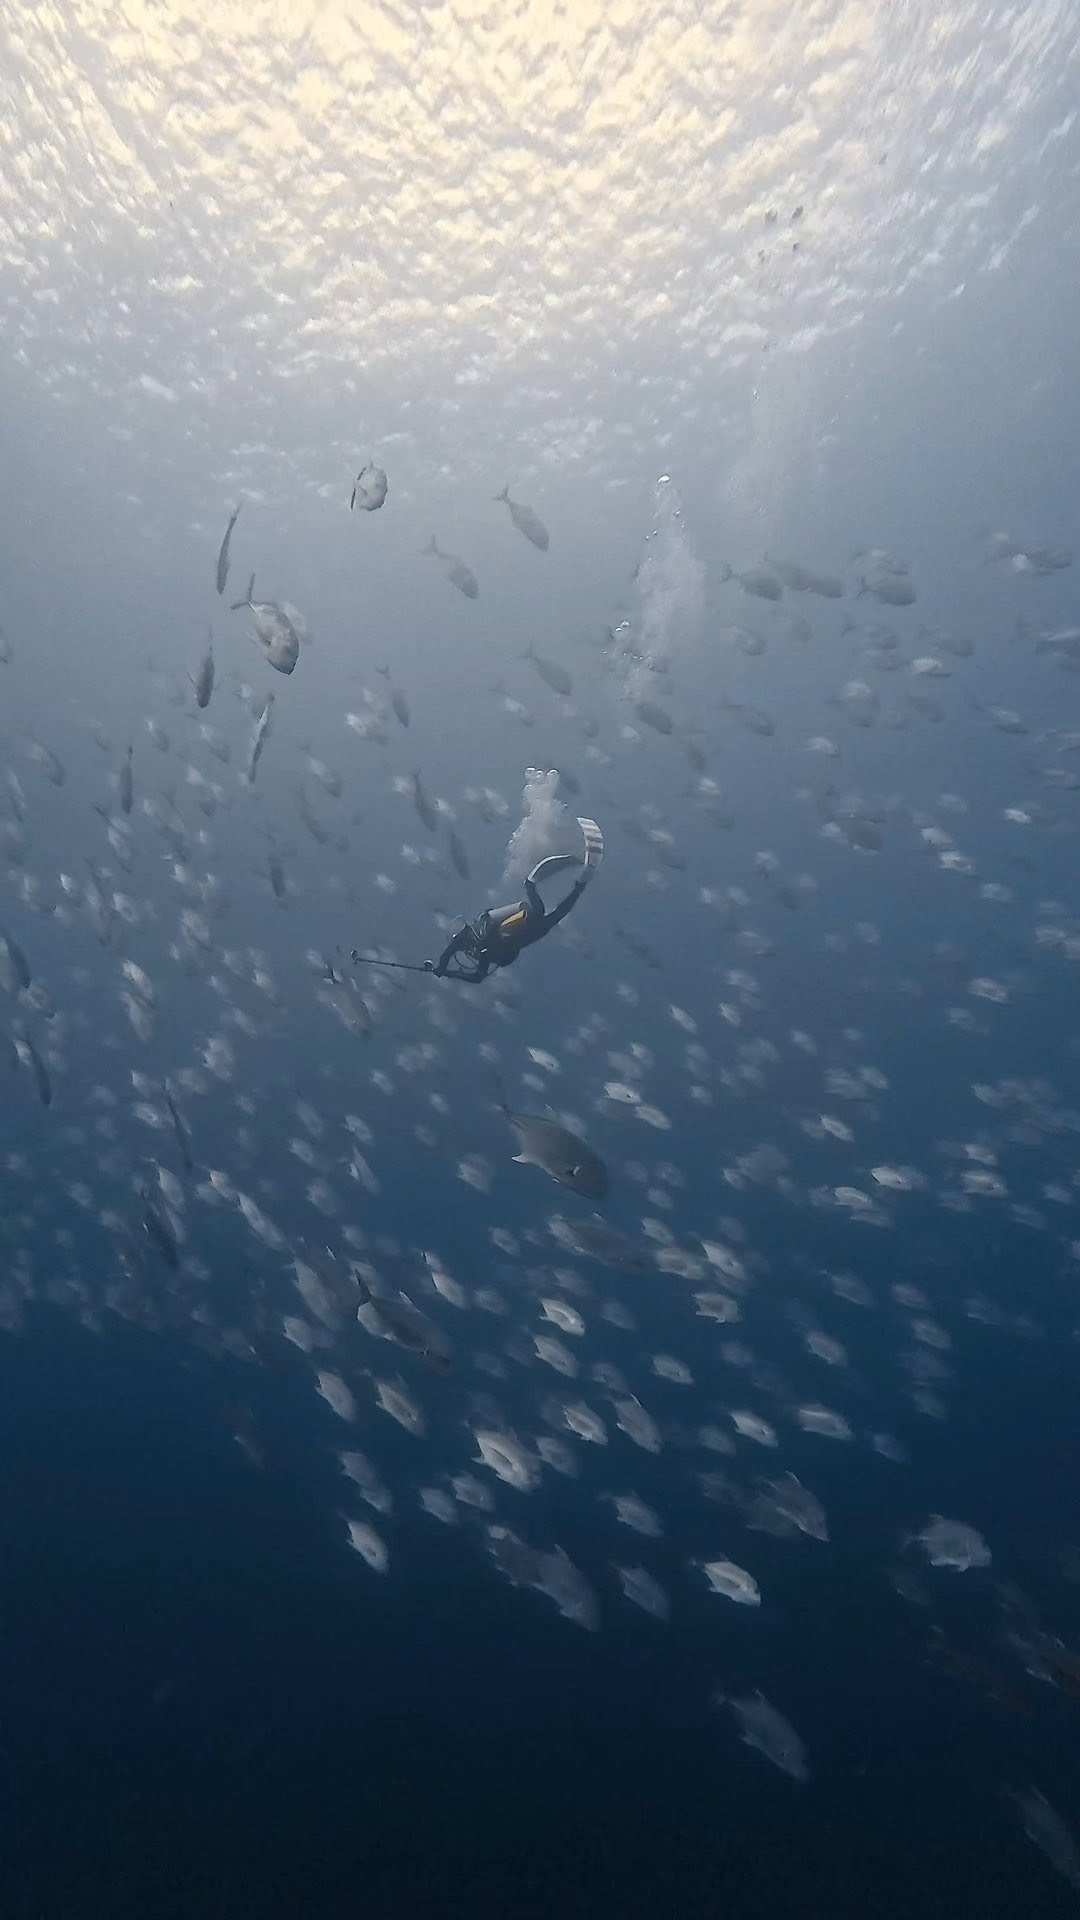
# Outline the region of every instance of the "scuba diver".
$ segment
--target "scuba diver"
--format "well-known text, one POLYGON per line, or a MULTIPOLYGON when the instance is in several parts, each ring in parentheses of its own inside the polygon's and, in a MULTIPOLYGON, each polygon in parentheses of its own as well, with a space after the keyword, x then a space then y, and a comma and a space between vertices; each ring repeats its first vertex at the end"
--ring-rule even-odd
POLYGON ((603 837, 595 820, 578 817, 585 844, 584 854, 555 854, 538 861, 524 881, 524 899, 506 906, 485 909, 474 922, 466 922, 451 938, 437 961, 427 961, 419 966, 362 954, 354 949, 351 957, 358 964, 392 967, 475 984, 483 982, 492 970, 513 964, 523 949, 538 942, 570 913, 603 858, 603 837), (581 875, 564 899, 548 911, 540 894, 539 884, 568 869, 581 866, 581 875))
POLYGON ((525 899, 506 906, 486 909, 474 922, 468 922, 453 935, 437 962, 426 961, 424 970, 439 978, 448 977, 472 984, 482 983, 492 969, 511 965, 523 950, 540 940, 567 916, 576 904, 603 857, 603 839, 594 821, 578 818, 585 841, 585 858, 570 854, 550 855, 535 865, 524 882, 525 899), (578 864, 584 870, 565 898, 550 910, 545 908, 538 884, 578 864))

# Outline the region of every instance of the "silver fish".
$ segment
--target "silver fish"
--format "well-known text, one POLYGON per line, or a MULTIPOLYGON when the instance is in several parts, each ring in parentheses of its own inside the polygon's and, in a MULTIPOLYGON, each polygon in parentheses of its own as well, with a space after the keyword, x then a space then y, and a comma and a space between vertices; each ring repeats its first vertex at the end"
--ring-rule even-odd
POLYGON ((262 713, 256 723, 251 740, 246 778, 249 785, 254 783, 257 766, 272 725, 274 695, 270 693, 267 697, 262 713))
POLYGON ((255 630, 255 638, 269 664, 281 673, 288 675, 292 673, 299 657, 300 641, 294 624, 282 606, 276 603, 258 603, 254 601, 255 575, 251 574, 247 596, 239 602, 231 603, 233 610, 250 609, 255 630))
POLYGON ((438 548, 436 540, 433 535, 424 551, 437 559, 445 576, 464 596, 476 600, 479 596, 479 587, 476 577, 460 557, 442 551, 438 548))
POLYGON ((451 1347, 443 1332, 401 1292, 396 1295, 375 1294, 358 1269, 353 1268, 360 1294, 356 1315, 358 1321, 373 1337, 390 1341, 424 1360, 438 1371, 447 1372, 451 1364, 451 1347))
POLYGON ((378 510, 384 503, 387 496, 387 477, 385 471, 371 464, 366 464, 359 472, 355 481, 350 502, 350 510, 355 510, 358 505, 362 511, 370 512, 378 510))
POLYGON ((547 551, 549 544, 549 534, 532 507, 512 501, 508 484, 496 498, 497 502, 507 504, 513 524, 532 544, 542 551, 547 551))
POLYGON ((121 810, 126 816, 131 814, 134 797, 133 764, 133 746, 129 744, 125 758, 121 764, 118 782, 121 810))
POLYGON ((500 1105, 508 1121, 518 1135, 520 1150, 514 1157, 515 1163, 537 1166, 558 1182, 583 1197, 599 1200, 607 1194, 609 1187, 608 1171, 603 1161, 576 1135, 547 1118, 512 1111, 499 1085, 500 1105))
POLYGON ((216 569, 216 585, 219 595, 224 593, 229 571, 230 560, 229 553, 231 536, 241 509, 242 501, 231 515, 219 552, 216 569))
POLYGON ((758 1691, 752 1695, 728 1698, 722 1692, 714 1695, 715 1704, 729 1704, 739 1721, 742 1741, 762 1754, 776 1766, 798 1782, 805 1782, 809 1777, 809 1768, 805 1746, 801 1738, 784 1716, 758 1691))

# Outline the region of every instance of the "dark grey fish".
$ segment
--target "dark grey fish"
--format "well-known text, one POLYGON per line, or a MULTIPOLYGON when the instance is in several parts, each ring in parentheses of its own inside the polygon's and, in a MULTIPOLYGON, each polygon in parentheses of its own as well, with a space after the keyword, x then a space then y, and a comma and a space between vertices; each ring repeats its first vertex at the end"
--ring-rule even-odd
POLYGON ((444 1333, 401 1292, 396 1295, 375 1294, 355 1268, 354 1273, 360 1293, 360 1302, 357 1308, 357 1320, 372 1337, 387 1340, 420 1358, 440 1372, 448 1371, 451 1364, 451 1346, 444 1333))
POLYGON ((165 1213, 157 1205, 149 1187, 145 1185, 140 1193, 143 1205, 142 1228, 148 1239, 168 1266, 175 1271, 179 1266, 179 1249, 175 1234, 165 1213))
POLYGON ((424 551, 437 559, 445 576, 465 596, 475 600, 479 597, 479 587, 476 577, 460 557, 442 551, 438 548, 436 540, 433 535, 424 551))
POLYGON ((134 796, 133 767, 133 747, 130 743, 120 768, 118 784, 121 810, 126 816, 131 814, 134 796))
POLYGON ((190 1132, 167 1085, 163 1089, 166 1105, 171 1119, 182 1163, 186 1172, 190 1174, 193 1170, 193 1161, 190 1132))
POLYGON ((59 787, 64 785, 66 778, 66 771, 64 765, 54 753, 40 741, 32 737, 27 748, 28 755, 42 770, 53 785, 59 787))
POLYGON ((195 676, 189 676, 193 687, 198 708, 204 709, 208 706, 213 692, 215 679, 215 666, 212 639, 208 629, 208 642, 207 649, 195 676))
POLYGON ((30 1068, 39 1100, 42 1105, 48 1107, 52 1101, 52 1090, 50 1078, 43 1059, 31 1040, 26 1035, 15 1040, 20 1062, 30 1068))
POLYGON ((461 878, 467 881, 470 877, 470 866, 465 849, 458 835, 454 830, 450 829, 448 838, 451 860, 456 871, 461 878))
POLYGON ((797 562, 784 561, 767 554, 766 560, 784 586, 793 591, 814 593, 820 597, 835 599, 844 598, 845 590, 842 580, 835 576, 820 573, 797 562))
POLYGON ((0 933, 0 983, 8 993, 14 994, 29 987, 32 976, 28 961, 21 949, 9 934, 0 933))
POLYGON ((268 854, 267 863, 268 876, 272 891, 276 899, 281 900, 287 897, 287 881, 282 861, 275 848, 271 848, 268 854))
POLYGON ((573 693, 573 681, 568 671, 559 664, 537 654, 530 643, 522 656, 532 662, 538 675, 553 692, 565 697, 573 693))
POLYGON ((223 594, 226 586, 230 563, 230 540, 242 505, 241 501, 231 516, 219 551, 216 570, 216 585, 219 595, 223 594))
POLYGON ((664 735, 670 734, 673 729, 673 721, 667 711, 651 700, 646 699, 634 702, 634 711, 640 720, 654 730, 664 735))
POLYGON ((721 571, 721 582, 736 581, 744 592, 755 597, 776 601, 781 599, 783 590, 782 583, 775 573, 763 568, 750 568, 738 573, 725 564, 721 571))
POLYGON ((424 790, 419 772, 414 772, 412 776, 412 789, 415 808, 422 822, 429 831, 436 832, 438 825, 438 816, 424 790))
POLYGON ((547 530, 533 509, 526 505, 512 501, 508 484, 496 498, 497 502, 507 504, 513 524, 532 544, 542 551, 546 551, 549 545, 549 536, 547 530))
POLYGON ((748 703, 735 702, 724 699, 719 703, 722 708, 735 714, 738 723, 747 730, 764 737, 772 736, 775 732, 775 723, 770 715, 748 703))
POLYGON ((610 1176, 604 1163, 583 1140, 557 1123, 544 1117, 512 1111, 507 1101, 500 1082, 496 1081, 501 1109, 518 1136, 520 1150, 514 1157, 515 1163, 537 1166, 558 1182, 584 1197, 598 1199, 607 1195, 610 1176))
POLYGON ((639 1273, 652 1270, 653 1262, 649 1254, 635 1244, 628 1236, 600 1221, 580 1221, 560 1220, 557 1226, 557 1237, 577 1251, 607 1266, 623 1271, 639 1273))
POLYGON ((311 811, 304 789, 301 785, 297 790, 298 804, 300 814, 305 827, 318 844, 325 845, 329 844, 331 836, 311 811))
POLYGON ((870 593, 882 604, 903 607, 913 604, 917 597, 915 586, 906 576, 885 572, 861 578, 856 598, 870 593))
POLYGON ((13 658, 13 651, 9 640, 4 630, 0 627, 0 665, 9 665, 13 658))
POLYGON ((350 510, 360 509, 367 512, 377 511, 383 505, 388 493, 386 471, 367 463, 357 475, 350 501, 350 510))
POLYGON ((661 962, 657 955, 637 936, 629 933, 617 926, 614 930, 617 937, 621 939, 631 953, 645 965, 654 970, 660 970, 661 962))

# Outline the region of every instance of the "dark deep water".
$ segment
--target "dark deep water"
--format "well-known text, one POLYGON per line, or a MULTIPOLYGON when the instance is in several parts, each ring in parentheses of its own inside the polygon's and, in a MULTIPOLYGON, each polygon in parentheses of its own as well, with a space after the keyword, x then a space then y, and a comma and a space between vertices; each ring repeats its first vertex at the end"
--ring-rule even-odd
MULTIPOLYGON (((575 1632, 536 1599, 502 1588, 453 1537, 375 1581, 327 1528, 307 1408, 281 1384, 237 1380, 259 1414, 268 1470, 253 1470, 221 1424, 221 1368, 197 1357, 180 1365, 141 1336, 93 1340, 45 1326, 34 1340, 6 1344, 3 1378, 4 1562, 4 1912, 22 1917, 158 1914, 762 1914, 786 1916, 1067 1914, 1073 1896, 1047 1870, 1034 1882, 1026 1843, 1000 1792, 1029 1774, 1071 1776, 1077 1707, 1028 1682, 1001 1703, 923 1658, 932 1619, 994 1663, 986 1605, 958 1590, 913 1610, 843 1548, 796 1579, 765 1619, 717 1618, 704 1606, 675 1633, 627 1608, 595 1636, 575 1632), (740 1663, 809 1735, 815 1776, 800 1788, 751 1754, 742 1765, 730 1731, 702 1701, 718 1678, 737 1679, 740 1663)), ((1068 1357, 1039 1342, 997 1364, 988 1350, 978 1392, 950 1431, 950 1468, 1038 1577, 1028 1583, 1038 1604, 1075 1618, 1076 1596, 1044 1554, 1061 1511, 1053 1475, 1075 1475, 1080 1431, 1068 1357), (1010 1434, 1026 1426, 1054 1435, 1043 1484, 1025 1472, 1010 1434)), ((834 1503, 835 1536, 877 1526, 853 1475, 834 1503)))

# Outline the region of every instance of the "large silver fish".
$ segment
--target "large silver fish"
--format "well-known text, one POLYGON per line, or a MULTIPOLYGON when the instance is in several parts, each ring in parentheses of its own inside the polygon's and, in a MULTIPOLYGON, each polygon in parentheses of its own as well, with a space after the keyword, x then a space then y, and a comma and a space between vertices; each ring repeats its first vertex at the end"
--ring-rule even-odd
POLYGON ((515 1163, 537 1166, 558 1182, 584 1197, 595 1199, 603 1198, 608 1193, 609 1177, 605 1163, 582 1139, 556 1122, 540 1116, 513 1111, 507 1102, 501 1084, 497 1082, 501 1108, 518 1137, 520 1151, 514 1156, 515 1163))
POLYGON ((372 512, 381 508, 387 496, 387 477, 385 471, 368 463, 360 470, 355 481, 350 502, 350 509, 355 510, 358 505, 362 511, 372 512))
POLYGON ((232 604, 232 610, 250 609, 256 640, 269 664, 278 671, 287 675, 292 673, 299 657, 300 643, 296 628, 283 607, 276 603, 258 603, 254 601, 255 575, 251 574, 247 596, 242 600, 232 604))

